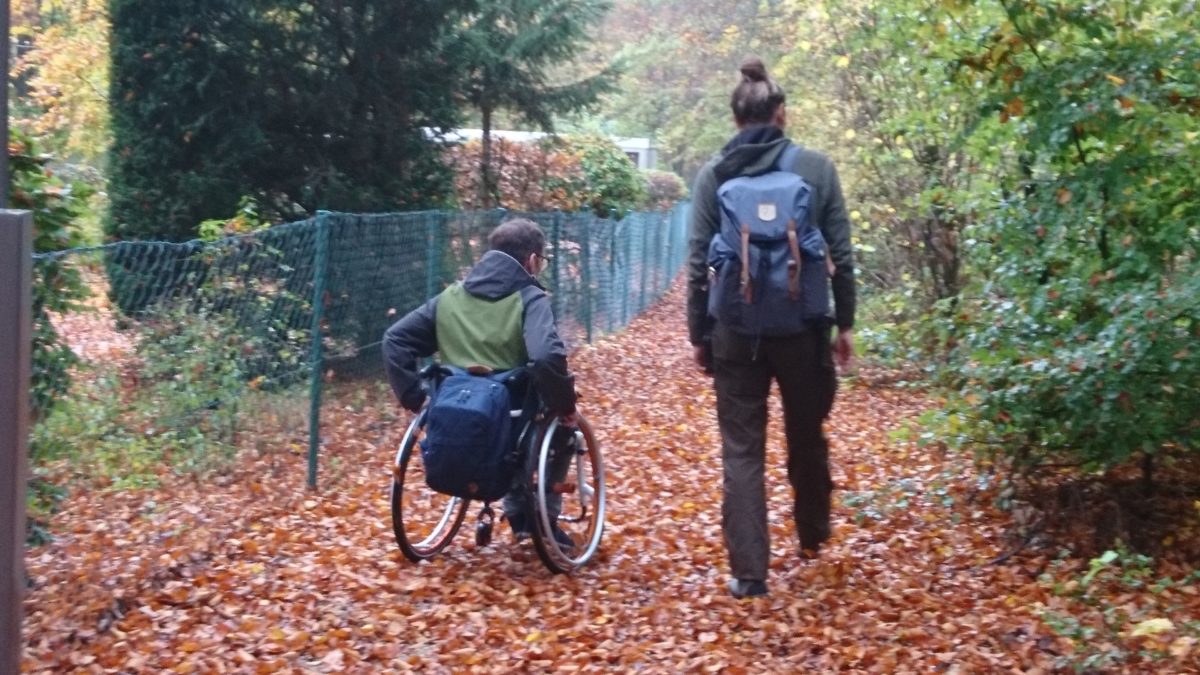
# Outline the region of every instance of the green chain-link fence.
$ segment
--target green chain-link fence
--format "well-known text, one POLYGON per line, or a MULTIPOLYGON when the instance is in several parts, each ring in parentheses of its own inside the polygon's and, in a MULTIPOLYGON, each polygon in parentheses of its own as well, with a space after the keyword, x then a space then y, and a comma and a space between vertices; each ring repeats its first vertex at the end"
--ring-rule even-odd
POLYGON ((368 215, 321 212, 314 218, 212 242, 128 242, 35 255, 35 274, 67 266, 82 270, 95 291, 107 289, 119 325, 136 333, 137 368, 146 370, 146 383, 188 391, 180 405, 160 412, 164 429, 179 421, 215 434, 238 413, 237 394, 247 388, 301 397, 300 384, 309 383, 309 483, 315 486, 321 438, 320 418, 322 391, 325 382, 382 377, 381 335, 392 322, 461 277, 486 249, 487 233, 505 218, 518 215, 537 221, 546 232, 553 259, 542 279, 551 294, 560 329, 570 348, 623 327, 665 292, 686 258, 687 203, 666 212, 633 213, 622 219, 603 219, 588 213, 538 213, 434 211, 368 215))

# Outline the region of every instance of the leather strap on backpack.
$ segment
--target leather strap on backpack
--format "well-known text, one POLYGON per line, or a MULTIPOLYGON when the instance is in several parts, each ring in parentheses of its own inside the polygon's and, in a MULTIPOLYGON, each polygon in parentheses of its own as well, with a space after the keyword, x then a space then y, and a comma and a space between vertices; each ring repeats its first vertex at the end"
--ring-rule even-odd
POLYGON ((750 274, 750 258, 749 251, 750 229, 749 224, 743 223, 741 229, 741 268, 740 277, 741 287, 740 289, 744 299, 747 304, 752 303, 753 293, 750 274))
POLYGON ((800 283, 802 267, 802 259, 798 242, 798 235, 795 220, 789 220, 787 227, 787 235, 789 248, 792 258, 792 260, 788 266, 788 290, 790 299, 796 302, 800 297, 800 283))

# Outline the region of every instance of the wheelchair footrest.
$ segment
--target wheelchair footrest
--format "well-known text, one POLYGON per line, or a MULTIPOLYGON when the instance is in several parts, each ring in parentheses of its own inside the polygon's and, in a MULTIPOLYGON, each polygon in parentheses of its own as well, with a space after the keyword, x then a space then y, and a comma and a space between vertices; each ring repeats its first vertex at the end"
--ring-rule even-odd
POLYGON ((481 547, 485 547, 490 544, 492 537, 494 522, 494 512, 490 505, 485 505, 481 510, 479 516, 479 520, 476 526, 476 544, 481 547))

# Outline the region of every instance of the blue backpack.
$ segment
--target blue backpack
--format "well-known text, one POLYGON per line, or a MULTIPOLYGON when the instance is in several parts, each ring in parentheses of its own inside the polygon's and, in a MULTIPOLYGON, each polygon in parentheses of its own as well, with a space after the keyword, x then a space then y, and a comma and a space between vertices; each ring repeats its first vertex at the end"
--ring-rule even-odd
POLYGON ((737 333, 754 336, 786 335, 801 332, 811 322, 827 319, 830 311, 829 279, 834 270, 827 245, 819 229, 813 224, 810 212, 812 188, 802 177, 793 171, 800 149, 789 143, 773 169, 760 175, 735 177, 720 185, 717 194, 721 218, 720 229, 710 244, 708 255, 710 274, 708 314, 737 333))
POLYGON ((503 497, 511 488, 517 464, 513 434, 514 423, 510 415, 511 397, 505 381, 511 374, 503 373, 490 376, 475 376, 457 370, 438 385, 428 410, 424 437, 420 442, 427 486, 438 492, 465 499, 492 501, 503 497))

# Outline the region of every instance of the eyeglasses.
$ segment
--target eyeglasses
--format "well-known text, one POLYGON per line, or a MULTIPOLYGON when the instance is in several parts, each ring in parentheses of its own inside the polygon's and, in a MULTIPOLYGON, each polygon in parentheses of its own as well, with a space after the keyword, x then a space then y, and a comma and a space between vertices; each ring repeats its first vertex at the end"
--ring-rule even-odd
POLYGON ((540 268, 539 273, 544 271, 548 268, 551 263, 553 259, 553 255, 539 252, 535 252, 533 255, 537 256, 542 262, 539 268, 540 268))

